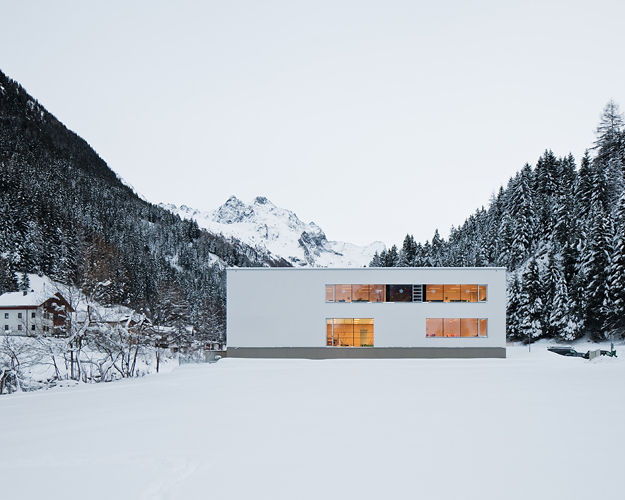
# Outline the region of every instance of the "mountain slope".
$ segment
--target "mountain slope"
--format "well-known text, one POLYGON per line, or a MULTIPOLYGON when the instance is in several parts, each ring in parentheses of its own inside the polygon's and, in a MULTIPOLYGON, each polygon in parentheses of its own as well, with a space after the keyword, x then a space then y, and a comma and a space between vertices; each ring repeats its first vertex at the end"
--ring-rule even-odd
POLYGON ((75 284, 104 304, 122 304, 141 308, 164 319, 167 302, 174 300, 179 307, 179 317, 196 326, 198 331, 206 328, 208 311, 214 316, 217 309, 223 331, 225 295, 223 266, 215 262, 215 256, 228 265, 247 266, 276 265, 272 261, 236 239, 214 235, 200 229, 194 221, 183 220, 169 211, 140 199, 130 188, 122 183, 117 176, 85 141, 67 129, 17 83, 0 72, 0 293, 19 287, 18 274, 31 273, 46 275, 59 282, 75 284))
POLYGON ((321 228, 312 222, 304 223, 291 211, 278 207, 264 197, 256 197, 251 203, 246 204, 232 195, 222 206, 213 211, 203 212, 185 206, 161 205, 181 217, 194 219, 200 227, 205 228, 212 233, 234 238, 245 243, 273 259, 283 259, 295 266, 326 267, 361 267, 367 264, 376 252, 381 252, 386 248, 382 242, 375 242, 365 247, 360 247, 349 243, 329 241, 321 228))

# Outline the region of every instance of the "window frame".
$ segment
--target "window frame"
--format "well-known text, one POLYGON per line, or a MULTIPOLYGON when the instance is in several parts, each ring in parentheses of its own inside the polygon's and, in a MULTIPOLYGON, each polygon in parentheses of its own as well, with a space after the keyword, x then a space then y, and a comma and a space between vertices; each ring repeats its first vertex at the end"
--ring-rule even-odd
POLYGON ((334 348, 338 347, 345 348, 373 348, 375 345, 375 339, 374 318, 326 318, 326 342, 325 347, 330 348, 334 348), (365 321, 369 323, 360 323, 363 324, 371 325, 371 336, 372 344, 360 345, 340 345, 341 340, 340 333, 338 337, 335 336, 335 326, 341 324, 350 324, 352 327, 352 344, 355 344, 355 336, 356 338, 355 325, 359 324, 359 321, 365 321), (336 320, 351 321, 351 323, 338 323, 336 320))
POLYGON ((488 338, 488 318, 480 317, 473 317, 467 318, 463 317, 457 318, 432 318, 426 317, 425 320, 426 324, 425 331, 425 338, 453 338, 476 339, 481 338, 483 339, 488 338), (467 320, 477 320, 477 336, 462 336, 462 319, 467 320), (427 322, 434 320, 441 320, 441 330, 442 335, 438 336, 434 335, 428 335, 428 331, 427 322), (445 325, 449 322, 456 320, 459 322, 459 335, 445 335, 445 325), (485 322, 486 335, 481 335, 482 321, 485 322))

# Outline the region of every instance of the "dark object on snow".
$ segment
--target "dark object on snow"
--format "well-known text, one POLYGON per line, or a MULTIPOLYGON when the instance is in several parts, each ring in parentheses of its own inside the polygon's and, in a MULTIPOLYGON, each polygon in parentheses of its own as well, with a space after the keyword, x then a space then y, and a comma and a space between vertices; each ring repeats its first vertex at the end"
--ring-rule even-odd
POLYGON ((549 347, 548 351, 564 356, 573 357, 580 357, 586 359, 592 359, 600 355, 605 355, 613 357, 617 357, 616 350, 608 351, 604 350, 588 351, 585 353, 581 353, 569 347, 549 347))
POLYGON ((573 357, 579 357, 588 358, 587 354, 580 353, 573 349, 568 347, 548 347, 548 351, 564 356, 573 357))

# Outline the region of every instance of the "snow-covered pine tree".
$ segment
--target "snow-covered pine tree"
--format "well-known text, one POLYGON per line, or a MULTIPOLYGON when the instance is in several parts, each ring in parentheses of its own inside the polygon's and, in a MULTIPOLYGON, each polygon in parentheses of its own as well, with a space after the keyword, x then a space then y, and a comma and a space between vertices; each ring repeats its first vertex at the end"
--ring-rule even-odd
POLYGON ((522 337, 533 340, 543 337, 544 331, 544 308, 542 296, 543 289, 540 276, 539 268, 535 258, 531 257, 526 269, 522 276, 521 287, 521 298, 519 306, 519 327, 522 337))
POLYGON ((534 242, 536 217, 531 187, 532 183, 532 173, 530 165, 526 164, 521 171, 515 184, 515 189, 510 201, 511 202, 510 209, 513 222, 513 244, 511 249, 510 264, 513 270, 519 266, 528 256, 534 242))
POLYGON ((399 259, 399 255, 398 250, 396 245, 392 245, 392 247, 387 251, 383 260, 383 267, 396 267, 398 263, 399 259))
POLYGON ((612 98, 606 105, 601 115, 599 124, 596 130, 596 134, 597 138, 595 142, 595 147, 598 151, 598 158, 613 157, 617 154, 623 145, 623 139, 622 132, 625 127, 625 123, 618 104, 612 98))
POLYGON ((432 267, 445 267, 445 242, 440 236, 438 229, 436 229, 433 237, 432 238, 430 250, 430 261, 432 267))
POLYGON ((574 340, 580 336, 580 330, 579 325, 575 320, 570 309, 570 300, 566 283, 563 274, 556 268, 554 268, 554 292, 549 320, 550 327, 553 337, 561 340, 568 341, 574 340))
POLYGON ((604 319, 603 329, 606 334, 612 333, 617 335, 621 335, 625 334, 625 192, 621 197, 617 206, 615 225, 615 235, 612 244, 610 255, 610 264, 607 275, 606 282, 605 298, 602 306, 604 319))
POLYGON ((538 161, 534 170, 534 187, 533 185, 535 212, 537 221, 536 230, 536 237, 544 241, 550 241, 553 235, 555 206, 559 180, 558 176, 561 165, 561 161, 557 159, 551 150, 547 150, 538 161))
POLYGON ((586 245, 580 257, 583 275, 587 277, 587 282, 583 289, 585 297, 586 309, 585 313, 586 319, 586 328, 593 339, 600 339, 604 320, 602 312, 602 307, 606 291, 606 281, 609 264, 609 256, 613 234, 610 216, 596 199, 591 210, 590 219, 586 237, 586 245))
POLYGON ((506 337, 512 340, 522 340, 522 333, 520 327, 520 319, 519 317, 520 305, 522 301, 522 294, 520 282, 517 273, 513 272, 511 277, 508 281, 507 292, 506 323, 506 337))
POLYGON ((369 264, 369 267, 382 267, 381 262, 381 257, 376 250, 372 259, 369 264))
POLYGON ((402 248, 399 253, 397 267, 410 267, 414 265, 415 258, 416 252, 416 243, 412 235, 407 234, 404 239, 403 243, 402 248))

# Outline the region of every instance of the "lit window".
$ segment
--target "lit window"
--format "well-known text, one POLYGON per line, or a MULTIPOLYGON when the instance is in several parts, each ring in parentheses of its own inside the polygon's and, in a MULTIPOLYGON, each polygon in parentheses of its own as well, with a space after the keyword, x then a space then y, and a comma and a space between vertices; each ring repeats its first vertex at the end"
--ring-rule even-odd
POLYGON ((442 302, 444 297, 443 292, 443 285, 425 285, 425 295, 424 300, 427 302, 442 302))
POLYGON ((353 295, 352 302, 370 302, 370 291, 371 285, 352 285, 352 291, 353 295))
POLYGON ((373 347, 374 339, 374 327, 372 318, 334 318, 326 320, 327 326, 327 334, 326 346, 352 347, 373 347))
POLYGON ((443 329, 444 337, 460 337, 460 319, 456 318, 445 318, 443 324, 443 329))
POLYGON ((461 332, 460 337, 478 337, 478 318, 463 318, 460 320, 461 328, 461 332))
POLYGON ((487 319, 479 319, 479 336, 482 337, 487 337, 487 319))
POLYGON ((478 284, 462 284, 461 287, 461 302, 478 302, 478 284))
POLYGON ((370 302, 386 302, 386 285, 378 284, 376 285, 370 285, 370 302))
POLYGON ((352 302, 352 285, 335 285, 335 302, 352 302))
POLYGON ((443 318, 427 318, 426 321, 426 337, 443 337, 443 318))
POLYGON ((485 285, 479 285, 479 302, 483 302, 487 301, 487 286, 485 285))
POLYGON ((487 337, 487 319, 481 318, 426 318, 426 337, 466 337, 470 338, 487 337))
POLYGON ((461 298, 461 285, 444 285, 444 302, 460 302, 461 298))
POLYGON ((326 285, 326 302, 334 302, 334 285, 326 285))

